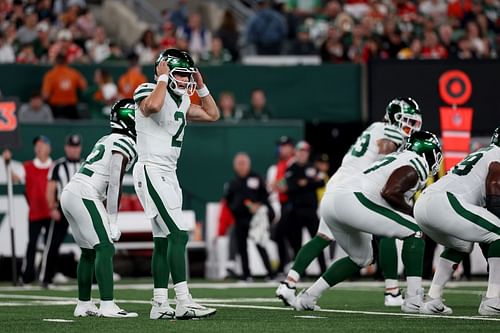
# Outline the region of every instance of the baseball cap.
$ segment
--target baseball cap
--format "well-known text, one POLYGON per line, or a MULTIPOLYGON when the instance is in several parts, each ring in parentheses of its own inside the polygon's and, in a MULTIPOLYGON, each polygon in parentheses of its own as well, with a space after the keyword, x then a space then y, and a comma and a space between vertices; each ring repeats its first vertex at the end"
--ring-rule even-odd
POLYGON ((331 161, 329 159, 329 155, 325 153, 324 153, 317 155, 315 159, 315 161, 322 162, 327 162, 331 161))
POLYGON ((44 135, 40 135, 36 136, 33 140, 33 145, 34 145, 39 141, 41 141, 49 145, 50 145, 50 141, 48 137, 44 135))
POLYGON ((310 151, 311 146, 310 148, 309 142, 308 144, 307 142, 302 140, 303 141, 299 141, 296 146, 296 150, 305 150, 310 151))
POLYGON ((72 134, 68 136, 67 135, 65 142, 66 145, 73 146, 80 146, 82 140, 80 135, 76 134, 72 134))
POLYGON ((282 136, 278 139, 277 144, 279 145, 283 145, 288 144, 292 145, 294 144, 294 140, 291 138, 287 136, 282 136))

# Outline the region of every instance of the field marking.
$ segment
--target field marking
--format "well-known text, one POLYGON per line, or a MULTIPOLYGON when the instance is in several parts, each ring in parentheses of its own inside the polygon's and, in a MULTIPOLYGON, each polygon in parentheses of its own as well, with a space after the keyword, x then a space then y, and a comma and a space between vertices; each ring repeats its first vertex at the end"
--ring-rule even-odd
POLYGON ((74 320, 62 319, 52 319, 48 318, 50 319, 43 319, 43 321, 52 322, 66 323, 70 323, 74 322, 74 320))
POLYGON ((313 319, 326 319, 327 317, 318 316, 308 315, 300 315, 298 316, 294 316, 294 318, 313 319))

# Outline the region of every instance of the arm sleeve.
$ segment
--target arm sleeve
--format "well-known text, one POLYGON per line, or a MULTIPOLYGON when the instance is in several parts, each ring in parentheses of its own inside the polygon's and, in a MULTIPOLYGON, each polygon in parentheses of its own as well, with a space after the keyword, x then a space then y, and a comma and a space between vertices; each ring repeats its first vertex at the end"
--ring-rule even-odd
POLYGON ((59 169, 60 165, 59 163, 55 163, 49 168, 48 175, 48 181, 59 181, 59 169))
POLYGON ((144 83, 140 85, 139 85, 134 92, 133 98, 136 105, 139 105, 141 101, 152 93, 156 85, 151 83, 144 83))
POLYGON ((110 174, 109 183, 107 191, 107 208, 108 214, 113 215, 118 214, 119 198, 120 192, 121 176, 123 172, 122 165, 124 157, 121 153, 117 154, 112 154, 110 166, 110 174))

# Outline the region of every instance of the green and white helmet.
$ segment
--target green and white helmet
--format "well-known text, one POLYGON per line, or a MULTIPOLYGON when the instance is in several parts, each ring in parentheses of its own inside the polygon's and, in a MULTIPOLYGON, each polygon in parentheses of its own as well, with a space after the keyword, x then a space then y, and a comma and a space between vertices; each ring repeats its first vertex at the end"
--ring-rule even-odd
POLYGON ((498 126, 495 130, 491 139, 491 143, 496 145, 500 147, 500 126, 498 126))
POLYGON ((112 132, 120 133, 126 135, 127 135, 135 140, 136 139, 135 120, 135 103, 133 99, 126 98, 128 99, 122 99, 118 101, 112 106, 110 114, 110 125, 112 129, 112 132))
POLYGON ((188 52, 175 49, 165 49, 158 57, 155 62, 155 78, 157 78, 157 67, 161 61, 166 61, 167 65, 169 68, 169 87, 178 95, 182 95, 186 94, 190 96, 193 94, 196 88, 196 84, 192 75, 197 71, 195 67, 194 61, 188 52), (183 76, 189 78, 188 82, 177 79, 175 76, 183 76))
POLYGON ((427 131, 419 131, 413 133, 409 138, 405 144, 404 150, 408 150, 413 151, 418 154, 425 158, 430 169, 431 175, 436 175, 439 171, 443 156, 441 145, 438 138, 434 134, 427 131))
POLYGON ((409 97, 397 97, 389 102, 388 106, 386 107, 386 111, 384 119, 389 123, 400 129, 403 137, 409 137, 413 133, 420 130, 422 125, 422 114, 416 101, 409 97))

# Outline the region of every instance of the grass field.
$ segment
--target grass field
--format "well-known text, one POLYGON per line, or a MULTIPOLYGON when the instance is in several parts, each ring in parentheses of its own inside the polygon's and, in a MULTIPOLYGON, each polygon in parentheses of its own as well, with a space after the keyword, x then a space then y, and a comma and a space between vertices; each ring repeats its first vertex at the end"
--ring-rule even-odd
POLYGON ((218 309, 217 315, 208 319, 187 321, 153 321, 149 319, 151 285, 129 280, 117 285, 115 295, 118 303, 127 310, 140 313, 137 319, 74 318, 72 314, 76 300, 76 285, 61 286, 51 290, 44 290, 36 287, 30 288, 11 287, 7 285, 0 285, 0 332, 134 332, 138 333, 155 332, 285 332, 469 332, 500 332, 500 318, 478 316, 477 311, 481 296, 485 289, 485 283, 465 284, 454 284, 445 291, 446 302, 454 309, 454 315, 442 317, 403 314, 397 309, 383 307, 383 284, 363 282, 345 283, 327 292, 320 300, 321 310, 312 312, 297 312, 283 306, 281 302, 274 297, 275 283, 255 283, 251 284, 231 283, 191 283, 191 290, 194 297, 201 303, 218 309), (63 322, 46 321, 53 319, 66 320, 63 322))

